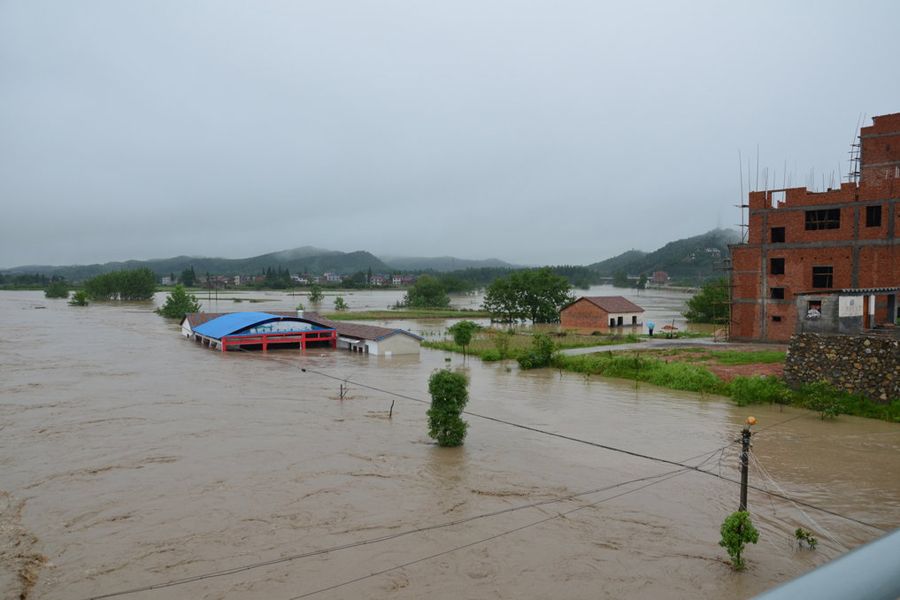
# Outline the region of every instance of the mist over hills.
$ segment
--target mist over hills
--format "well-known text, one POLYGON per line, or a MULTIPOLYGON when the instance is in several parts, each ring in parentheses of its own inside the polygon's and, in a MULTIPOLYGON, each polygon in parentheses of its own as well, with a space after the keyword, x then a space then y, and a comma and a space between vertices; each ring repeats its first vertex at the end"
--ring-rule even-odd
MULTIPOLYGON (((252 257, 235 259, 191 256, 178 256, 169 258, 112 262, 100 264, 59 266, 45 265, 26 265, 3 270, 5 274, 40 274, 60 277, 76 282, 107 272, 123 269, 148 268, 160 276, 171 273, 178 275, 185 269, 193 268, 197 274, 253 275, 262 273, 269 268, 285 268, 294 273, 314 273, 333 272, 346 275, 370 270, 374 273, 388 274, 400 271, 422 271, 449 272, 470 269, 504 270, 523 267, 497 259, 462 259, 450 256, 436 257, 413 257, 391 256, 378 257, 367 251, 342 252, 309 246, 304 246, 264 254, 252 257)), ((601 277, 611 277, 620 270, 628 275, 651 274, 656 271, 666 271, 672 279, 699 281, 722 274, 723 259, 728 258, 728 245, 739 242, 741 237, 736 230, 716 229, 703 234, 671 242, 652 252, 630 250, 608 259, 590 264, 585 267, 601 277)))
POLYGON ((638 250, 630 250, 614 257, 588 265, 588 267, 604 277, 610 277, 621 271, 628 275, 651 274, 657 271, 664 271, 673 279, 701 281, 723 275, 724 259, 729 257, 728 245, 741 242, 740 233, 730 229, 715 229, 703 234, 670 242, 658 249, 649 253, 638 250))

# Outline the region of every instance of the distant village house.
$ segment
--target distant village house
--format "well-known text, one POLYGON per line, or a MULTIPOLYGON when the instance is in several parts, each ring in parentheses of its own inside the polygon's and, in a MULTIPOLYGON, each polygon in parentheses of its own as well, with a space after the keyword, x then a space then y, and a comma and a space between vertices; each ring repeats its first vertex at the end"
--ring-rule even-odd
POLYGON ((585 296, 577 299, 562 308, 560 312, 560 321, 562 329, 569 329, 587 331, 607 331, 615 328, 641 325, 639 319, 644 309, 621 296, 585 296))

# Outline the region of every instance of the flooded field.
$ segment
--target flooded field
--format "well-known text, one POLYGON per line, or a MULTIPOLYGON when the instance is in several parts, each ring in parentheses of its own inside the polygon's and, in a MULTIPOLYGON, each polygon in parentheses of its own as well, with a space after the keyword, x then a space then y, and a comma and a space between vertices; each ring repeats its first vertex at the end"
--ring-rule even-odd
MULTIPOLYGON (((91 597, 148 599, 329 598, 745 598, 802 573, 900 525, 900 425, 843 416, 828 423, 805 411, 765 407, 739 408, 722 399, 552 371, 519 372, 514 364, 486 363, 423 349, 421 356, 388 359, 328 350, 218 353, 192 344, 179 337, 177 325, 152 314, 152 304, 95 304, 79 310, 35 292, 1 292, 0 297, 0 598, 78 599, 91 597), (718 543, 720 522, 738 506, 738 486, 717 476, 737 478, 737 434, 748 413, 759 418, 750 482, 876 526, 870 527, 750 491, 749 504, 762 539, 746 551, 748 571, 733 574, 718 543), (470 376, 469 435, 462 449, 437 449, 425 435, 427 375, 447 363, 470 376), (812 530, 820 540, 818 551, 797 550, 792 533, 799 525, 812 530), (610 447, 704 467, 712 476, 613 451, 610 447), (350 380, 348 398, 338 399, 339 380, 350 380)), ((297 300, 279 293, 274 303, 232 303, 217 310, 286 310, 297 300)), ((645 293, 644 305, 669 315, 678 301, 645 293)), ((353 308, 383 308, 383 296, 346 296, 353 308)))

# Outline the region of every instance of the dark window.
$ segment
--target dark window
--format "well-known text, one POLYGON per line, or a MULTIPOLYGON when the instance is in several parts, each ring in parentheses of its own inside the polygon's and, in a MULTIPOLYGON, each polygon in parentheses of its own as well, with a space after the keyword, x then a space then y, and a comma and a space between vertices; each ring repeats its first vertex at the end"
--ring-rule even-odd
POLYGON ((771 258, 770 261, 770 274, 776 275, 785 274, 785 258, 771 258))
POLYGON ((881 205, 871 206, 866 207, 866 227, 877 227, 881 226, 881 205))
POLYGON ((785 295, 785 289, 780 287, 774 287, 770 289, 771 299, 784 299, 785 295))
POLYGON ((815 267, 812 268, 812 288, 833 288, 833 267, 827 266, 821 266, 815 267))
POLYGON ((840 209, 823 209, 819 210, 810 210, 805 212, 805 230, 838 229, 840 226, 840 209))
POLYGON ((782 317, 780 316, 774 315, 776 316, 772 316, 772 321, 775 322, 780 322, 782 321, 782 317))
POLYGON ((785 227, 772 227, 771 230, 771 243, 785 243, 785 227))

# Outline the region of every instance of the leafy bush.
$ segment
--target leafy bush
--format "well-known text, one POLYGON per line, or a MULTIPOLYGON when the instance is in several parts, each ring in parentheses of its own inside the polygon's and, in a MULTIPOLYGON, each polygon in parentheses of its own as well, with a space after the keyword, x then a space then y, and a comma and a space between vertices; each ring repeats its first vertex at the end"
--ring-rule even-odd
POLYGON ((63 280, 55 280, 50 283, 45 290, 45 298, 68 298, 69 294, 69 285, 63 280))
POLYGON ((429 423, 429 436, 437 441, 438 445, 444 447, 461 446, 467 433, 467 424, 460 416, 468 400, 468 381, 464 375, 444 369, 432 374, 429 380, 429 392, 432 398, 431 405, 427 412, 429 423))
POLYGON ((545 334, 534 334, 532 341, 532 347, 530 351, 517 359, 521 369, 529 369, 540 368, 550 366, 556 348, 551 338, 545 334))
POLYGON ((178 319, 183 319, 187 313, 199 312, 201 307, 200 303, 196 297, 192 294, 187 293, 183 285, 178 284, 167 298, 163 306, 156 310, 157 314, 167 318, 178 319))
POLYGON ((740 406, 762 403, 789 403, 792 394, 782 380, 773 376, 737 376, 727 385, 727 391, 730 397, 740 406))
POLYGON ((334 301, 334 309, 337 311, 345 311, 349 308, 342 296, 337 296, 334 301))
POLYGON ((494 349, 489 349, 481 352, 480 357, 481 360, 487 362, 503 360, 504 358, 502 354, 498 350, 494 349))
POLYGON ((74 306, 87 306, 89 302, 88 301, 88 297, 84 291, 79 290, 74 293, 68 303, 69 305, 74 306))
POLYGON ((814 537, 811 531, 801 528, 797 528, 795 531, 795 537, 798 542, 798 546, 802 548, 805 543, 811 551, 816 548, 818 541, 816 537, 814 537))
POLYGON ((748 511, 736 511, 727 517, 720 528, 721 538, 719 545, 725 548, 732 560, 732 567, 736 570, 742 570, 745 566, 742 554, 746 543, 757 544, 759 537, 759 533, 753 525, 748 511))
POLYGON ((805 384, 800 387, 799 391, 802 398, 802 403, 806 408, 816 411, 820 413, 820 418, 824 420, 836 418, 841 412, 845 412, 842 405, 846 395, 845 393, 832 387, 827 382, 815 382, 817 383, 805 384))

